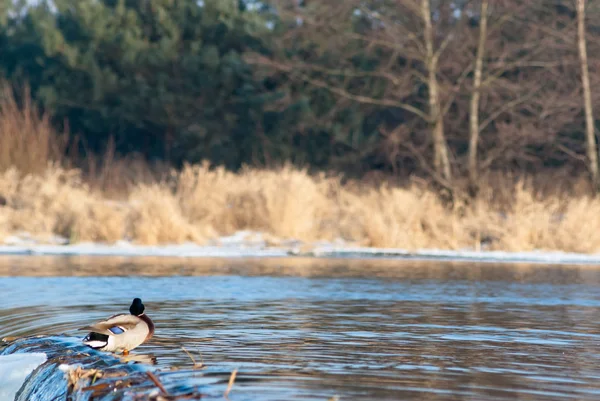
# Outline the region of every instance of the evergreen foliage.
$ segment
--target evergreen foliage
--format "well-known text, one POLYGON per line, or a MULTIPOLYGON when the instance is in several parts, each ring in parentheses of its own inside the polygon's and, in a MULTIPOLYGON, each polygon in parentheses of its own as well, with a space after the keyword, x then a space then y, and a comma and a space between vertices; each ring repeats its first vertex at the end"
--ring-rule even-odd
MULTIPOLYGON (((23 0, 0 0, 0 77, 17 87, 28 84, 38 105, 52 115, 57 129, 67 128, 87 150, 101 154, 112 136, 119 154, 139 153, 151 160, 162 160, 174 165, 205 160, 234 169, 243 165, 270 166, 286 161, 321 168, 342 169, 351 174, 377 169, 408 174, 416 171, 429 174, 433 160, 427 64, 424 57, 420 0, 331 2, 230 0, 41 0, 34 3, 23 0)), ((571 4, 562 0, 532 7, 519 0, 493 3, 490 25, 496 27, 487 39, 480 113, 483 124, 479 145, 483 168, 506 167, 531 168, 582 163, 572 155, 584 155, 582 107, 578 78, 579 70, 571 4)), ((477 1, 431 2, 435 49, 442 48, 435 71, 440 88, 444 127, 454 169, 463 174, 469 139, 469 101, 473 92, 473 67, 477 45, 479 19, 477 1)), ((590 7, 589 52, 594 55, 599 31, 592 18, 598 10, 590 7)), ((597 82, 597 63, 591 63, 592 81, 597 82)))

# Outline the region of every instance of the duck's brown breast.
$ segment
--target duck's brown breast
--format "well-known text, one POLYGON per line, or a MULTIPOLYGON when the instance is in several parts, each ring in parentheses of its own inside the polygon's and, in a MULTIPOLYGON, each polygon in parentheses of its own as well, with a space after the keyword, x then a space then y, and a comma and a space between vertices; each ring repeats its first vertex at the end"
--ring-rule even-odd
POLYGON ((141 319, 147 324, 149 331, 144 341, 147 341, 153 336, 155 329, 154 323, 152 321, 146 314, 142 314, 142 315, 137 316, 141 319))

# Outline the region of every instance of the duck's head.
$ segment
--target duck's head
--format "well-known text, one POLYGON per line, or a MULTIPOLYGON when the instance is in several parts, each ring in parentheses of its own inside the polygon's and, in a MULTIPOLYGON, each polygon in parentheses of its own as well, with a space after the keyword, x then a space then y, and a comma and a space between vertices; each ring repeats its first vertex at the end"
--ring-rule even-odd
POLYGON ((134 299, 129 309, 129 310, 132 315, 139 316, 143 314, 145 309, 145 308, 140 298, 134 298, 134 299))

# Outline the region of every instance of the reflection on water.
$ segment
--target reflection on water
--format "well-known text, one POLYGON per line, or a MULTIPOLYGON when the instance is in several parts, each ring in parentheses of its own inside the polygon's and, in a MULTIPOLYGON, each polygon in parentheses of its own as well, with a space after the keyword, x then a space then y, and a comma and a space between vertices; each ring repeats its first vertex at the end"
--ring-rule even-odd
POLYGON ((565 399, 598 399, 600 395, 600 290, 600 270, 590 267, 499 266, 386 261, 293 259, 217 260, 89 258, 10 257, 0 262, 0 337, 39 334, 85 335, 76 329, 117 312, 126 312, 133 296, 140 296, 157 326, 155 338, 132 353, 156 357, 158 367, 192 367, 192 361, 181 349, 182 345, 207 366, 201 373, 208 376, 240 369, 230 400, 326 399, 337 394, 344 400, 375 400, 422 399, 430 400, 565 399))

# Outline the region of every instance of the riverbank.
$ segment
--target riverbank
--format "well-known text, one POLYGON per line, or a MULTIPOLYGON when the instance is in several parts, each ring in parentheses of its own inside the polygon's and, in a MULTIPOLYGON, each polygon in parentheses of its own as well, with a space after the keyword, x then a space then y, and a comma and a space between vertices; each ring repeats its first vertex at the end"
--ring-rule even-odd
POLYGON ((581 254, 600 254, 600 198, 591 196, 589 180, 571 173, 544 170, 532 177, 518 177, 502 173, 482 172, 477 200, 470 199, 458 177, 453 199, 433 189, 430 183, 414 177, 395 177, 373 174, 360 180, 327 173, 314 174, 290 165, 267 169, 246 167, 236 172, 202 163, 172 170, 163 165, 150 165, 140 157, 117 158, 110 143, 102 158, 87 153, 84 158, 70 155, 67 133, 56 133, 50 124, 50 116, 41 114, 27 101, 21 109, 10 92, 4 92, 0 104, 0 243, 12 246, 11 253, 23 245, 39 251, 50 245, 63 252, 86 243, 103 244, 92 248, 147 249, 142 246, 192 244, 205 254, 211 246, 220 246, 230 237, 248 233, 243 243, 265 242, 263 247, 288 254, 295 249, 300 253, 323 246, 360 249, 359 254, 381 253, 381 249, 402 250, 391 253, 439 252, 466 252, 494 251, 511 252, 565 252, 581 254))
POLYGON ((395 248, 380 248, 353 246, 342 241, 330 242, 303 243, 299 241, 289 241, 271 245, 261 233, 247 232, 239 232, 234 235, 213 240, 204 245, 189 242, 180 244, 146 245, 135 244, 127 241, 119 241, 113 244, 97 243, 82 243, 68 244, 65 238, 54 237, 53 243, 39 243, 27 235, 7 237, 4 244, 0 244, 0 256, 28 256, 119 257, 209 258, 235 259, 240 258, 284 258, 289 257, 312 258, 330 258, 380 259, 428 261, 472 262, 502 264, 507 263, 544 264, 559 265, 600 265, 600 253, 590 254, 554 251, 507 252, 503 251, 447 250, 432 249, 410 250, 395 248))
POLYGON ((245 169, 238 173, 203 165, 187 166, 158 180, 133 185, 118 197, 96 188, 84 179, 81 171, 50 164, 43 173, 24 175, 12 168, 0 174, 0 241, 14 250, 23 245, 37 249, 79 249, 81 243, 105 244, 83 249, 152 249, 143 247, 179 244, 193 244, 204 252, 232 241, 242 247, 258 243, 264 249, 283 249, 284 254, 322 247, 336 247, 344 250, 361 249, 359 253, 382 253, 381 249, 394 249, 396 254, 493 251, 538 253, 542 251, 593 254, 600 252, 600 200, 592 197, 558 192, 542 195, 523 182, 508 186, 484 189, 480 197, 471 203, 457 199, 451 207, 442 203, 439 196, 425 186, 414 185, 402 186, 345 181, 336 176, 316 175, 289 166, 273 170, 245 169))

